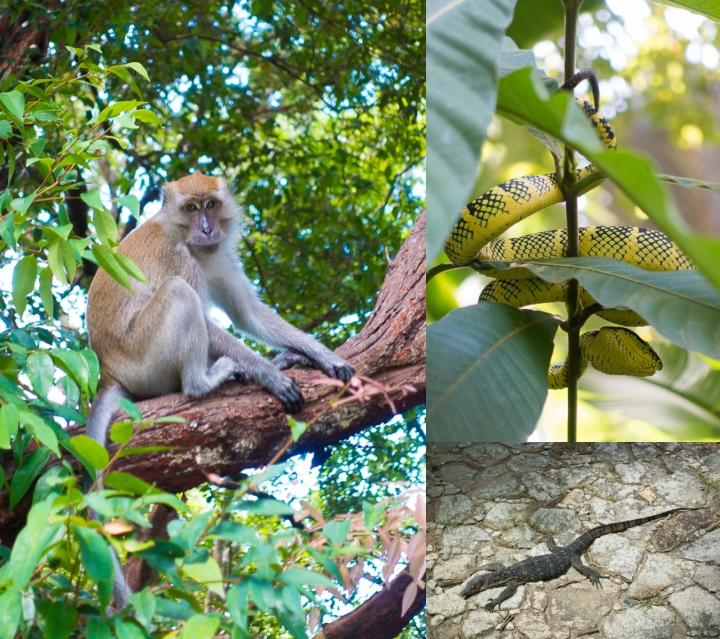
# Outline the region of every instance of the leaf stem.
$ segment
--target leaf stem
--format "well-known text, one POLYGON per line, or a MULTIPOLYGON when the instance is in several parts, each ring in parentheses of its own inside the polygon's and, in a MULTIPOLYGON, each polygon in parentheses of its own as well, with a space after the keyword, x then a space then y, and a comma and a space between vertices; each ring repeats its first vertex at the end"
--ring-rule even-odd
MULTIPOLYGON (((579 284, 575 279, 569 281, 567 302, 568 314, 568 422, 567 442, 577 442, 577 418, 578 400, 577 396, 578 386, 580 351, 579 340, 581 323, 577 322, 580 310, 579 297, 579 284)), ((579 239, 577 195, 573 188, 575 180, 575 168, 576 162, 574 151, 566 145, 565 151, 562 187, 565 198, 568 235, 567 257, 579 257, 579 239)), ((583 0, 562 0, 565 10, 565 21, 564 44, 565 53, 564 66, 564 81, 568 82, 575 74, 577 27, 580 9, 583 0)))
POLYGON ((426 276, 426 282, 428 282, 433 278, 443 272, 455 269, 461 268, 463 267, 450 263, 442 263, 428 269, 426 276))

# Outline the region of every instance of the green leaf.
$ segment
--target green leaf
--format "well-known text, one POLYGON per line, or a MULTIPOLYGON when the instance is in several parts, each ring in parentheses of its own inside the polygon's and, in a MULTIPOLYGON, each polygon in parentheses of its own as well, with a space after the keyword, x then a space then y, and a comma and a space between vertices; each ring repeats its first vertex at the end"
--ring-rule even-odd
POLYGON ((14 213, 9 213, 0 223, 0 236, 6 244, 14 249, 16 246, 16 241, 14 233, 15 227, 14 213))
POLYGON ((134 623, 127 621, 122 621, 115 624, 117 639, 152 639, 144 630, 134 623))
POLYGON ((20 409, 19 414, 19 420, 34 437, 39 442, 48 448, 58 456, 60 455, 57 436, 52 428, 46 424, 44 420, 34 413, 24 409, 20 409))
POLYGON ((687 188, 699 188, 713 191, 720 194, 720 183, 716 183, 669 175, 661 174, 656 176, 663 181, 681 186, 687 188))
POLYGON ((109 437, 110 441, 120 444, 123 444, 130 440, 133 434, 133 422, 127 421, 112 424, 109 437))
POLYGON ((365 527, 368 532, 372 530, 381 522, 386 506, 384 503, 373 504, 367 501, 363 500, 363 507, 365 527))
POLYGON ((0 595, 0 628, 4 638, 12 639, 15 635, 20 620, 22 608, 21 606, 22 598, 21 592, 15 588, 10 588, 0 595))
POLYGON ((716 22, 720 22, 720 7, 716 0, 653 0, 656 2, 667 5, 682 8, 704 16, 716 22))
POLYGON ((104 482, 107 487, 137 495, 142 495, 153 492, 158 490, 149 484, 127 473, 113 472, 106 476, 104 482))
POLYGON ((10 136, 12 129, 10 123, 6 120, 2 119, 4 120, 0 120, 0 138, 6 139, 10 136))
POLYGON ((149 280, 144 275, 140 269, 132 260, 132 259, 121 253, 115 253, 115 257, 118 263, 126 272, 137 280, 143 283, 149 283, 149 280))
POLYGON ((329 588, 335 588, 335 583, 324 574, 300 568, 292 568, 282 572, 278 576, 278 580, 289 585, 296 586, 308 585, 329 588))
POLYGON ((94 639, 112 639, 111 631, 107 621, 103 619, 89 617, 87 623, 87 637, 94 639))
POLYGON ((92 254, 95 258, 100 266, 105 269, 108 274, 119 284, 132 292, 132 287, 125 271, 120 265, 117 260, 116 255, 106 248, 98 245, 92 245, 92 254))
POLYGON ((663 362, 663 370, 648 378, 626 377, 605 375, 590 370, 579 380, 583 400, 605 411, 630 419, 643 420, 669 433, 677 440, 692 441, 718 438, 720 434, 720 370, 712 368, 707 361, 695 353, 663 341, 653 340, 652 344, 663 362))
POLYGON ((212 639, 220 623, 220 619, 216 617, 211 617, 203 615, 195 615, 187 620, 184 627, 179 636, 179 639, 212 639))
POLYGON ((22 315, 27 305, 28 297, 34 288, 38 270, 37 259, 34 255, 23 257, 16 265, 13 274, 13 302, 18 314, 22 315))
POLYGON ((233 510, 264 515, 294 515, 297 511, 288 505, 275 499, 269 498, 263 498, 253 502, 247 501, 237 501, 233 503, 233 510))
POLYGON ((523 69, 500 80, 497 107, 498 112, 514 121, 533 126, 566 142, 588 158, 635 204, 657 223, 660 228, 674 240, 687 255, 708 277, 720 289, 720 238, 701 234, 691 229, 678 214, 666 186, 659 178, 651 162, 638 153, 624 149, 612 151, 603 148, 593 131, 587 119, 568 94, 558 93, 549 100, 539 95, 529 69, 523 69))
POLYGON ((88 365, 85 359, 78 352, 67 350, 57 349, 52 351, 52 356, 57 364, 74 379, 85 393, 88 393, 89 373, 88 365))
POLYGON ((52 282, 53 274, 52 269, 45 267, 40 272, 39 294, 49 318, 53 318, 54 303, 52 293, 52 282))
POLYGON ((18 412, 15 406, 8 404, 7 405, 0 407, 0 448, 9 449, 11 446, 11 441, 17 433, 18 427, 18 412))
POLYGON ((28 356, 25 369, 34 391, 42 397, 46 397, 52 388, 55 369, 52 359, 47 353, 41 352, 36 352, 28 356))
POLYGON ((248 595, 248 586, 246 581, 230 586, 227 595, 227 607, 233 621, 239 628, 246 632, 248 629, 248 610, 249 606, 248 595))
POLYGON ((134 112, 135 119, 160 126, 161 122, 157 115, 153 111, 146 109, 139 109, 134 112))
POLYGON ((293 441, 297 442, 302 435, 308 428, 309 424, 305 422, 301 422, 294 419, 291 416, 287 415, 287 419, 290 426, 293 441))
POLYGON ((239 544, 248 544, 253 545, 259 543, 259 538, 255 530, 246 525, 225 520, 220 522, 209 531, 208 537, 215 537, 235 542, 239 544))
POLYGON ((96 441, 84 435, 79 435, 71 438, 71 442, 78 454, 82 456, 84 462, 91 465, 94 469, 103 469, 108 465, 110 460, 108 451, 100 444, 96 441))
POLYGON ((142 421, 142 413, 140 410, 133 402, 126 398, 119 398, 118 402, 120 407, 122 408, 131 420, 136 421, 142 421))
POLYGON ((136 612, 136 617, 146 630, 151 630, 152 619, 156 609, 156 597, 146 589, 143 591, 130 595, 129 599, 136 612))
POLYGON ((68 281, 65 274, 65 270, 63 261, 62 244, 63 240, 57 240, 48 245, 48 263, 50 268, 55 276, 63 286, 68 286, 68 281))
POLYGON ((138 199, 135 195, 125 195, 127 196, 117 197, 116 200, 117 203, 128 208, 135 219, 138 219, 140 215, 140 203, 138 199))
POLYGON ((334 546, 342 546, 349 532, 351 522, 348 518, 344 520, 336 521, 331 521, 324 525, 320 533, 329 540, 334 546))
POLYGON ((144 79, 149 81, 149 78, 147 72, 142 64, 138 62, 130 62, 123 65, 125 67, 129 68, 133 70, 144 78, 144 79))
POLYGON ((105 540, 101 534, 90 528, 71 524, 79 543, 81 560, 90 578, 97 583, 102 608, 108 605, 112 592, 114 571, 111 553, 105 540))
MULTIPOLYGON (((129 101, 119 101, 105 108, 98 116, 98 122, 102 122, 110 118, 112 118, 124 112, 129 111, 145 104, 143 101, 131 100, 129 101)), ((115 69, 113 72, 117 71, 122 73, 115 73, 124 79, 131 77, 125 69, 115 69)))
POLYGON ((88 370, 88 384, 89 388, 92 393, 96 393, 100 374, 100 365, 97 356, 93 350, 89 348, 86 348, 80 351, 80 355, 84 360, 88 370))
POLYGON ((558 321, 549 314, 532 311, 521 311, 502 304, 481 304, 458 309, 427 328, 427 366, 430 376, 428 387, 428 438, 432 441, 525 441, 532 432, 539 417, 547 394, 547 378, 558 321))
POLYGON ((9 507, 11 511, 29 489, 33 482, 43 470, 51 454, 51 449, 43 447, 33 451, 24 458, 12 478, 10 488, 10 500, 9 507))
POLYGON ((45 637, 48 639, 67 639, 72 633, 77 622, 78 612, 76 606, 70 606, 58 601, 59 602, 41 602, 46 604, 40 608, 42 618, 45 620, 45 637))
POLYGON ((512 20, 516 0, 497 0, 493 2, 458 2, 454 0, 431 0, 427 6, 427 35, 428 115, 427 136, 428 152, 427 263, 433 263, 442 252, 444 242, 468 199, 475 180, 486 128, 490 122, 496 99, 497 64, 505 30, 512 20))
POLYGON ((0 93, 0 103, 4 107, 3 110, 22 132, 23 129, 23 117, 25 106, 25 100, 22 93, 16 91, 12 91, 7 93, 0 93))
POLYGON ((225 598, 225 593, 222 581, 223 577, 222 572, 218 564, 212 557, 208 557, 203 563, 184 563, 182 568, 189 578, 197 582, 206 586, 210 591, 214 592, 223 599, 225 598))
POLYGON ((34 192, 29 195, 25 197, 21 198, 16 198, 10 201, 10 208, 16 211, 24 216, 30 206, 33 202, 37 195, 37 192, 34 192))
POLYGON ((44 501, 33 505, 28 514, 25 527, 20 531, 13 546, 9 562, 7 575, 12 580, 15 587, 23 591, 30 582, 31 577, 47 547, 53 542, 55 536, 62 526, 62 521, 49 525, 48 520, 53 508, 52 504, 55 499, 54 495, 44 501))
POLYGON ((671 341, 685 348, 699 351, 710 357, 720 358, 720 294, 700 272, 690 271, 649 272, 617 260, 593 257, 589 258, 571 258, 517 263, 549 282, 562 282, 572 278, 577 279, 596 301, 607 308, 629 308, 635 311, 662 335, 671 341))
POLYGON ((98 238, 103 245, 107 245, 111 242, 116 242, 119 235, 116 222, 111 213, 104 208, 98 208, 94 210, 93 221, 98 238))

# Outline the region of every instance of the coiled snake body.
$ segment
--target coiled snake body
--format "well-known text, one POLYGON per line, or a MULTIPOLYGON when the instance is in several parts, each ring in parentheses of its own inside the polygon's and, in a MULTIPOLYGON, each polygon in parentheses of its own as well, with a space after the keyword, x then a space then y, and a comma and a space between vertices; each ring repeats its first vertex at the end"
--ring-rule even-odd
MULTIPOLYGON (((497 240, 498 236, 517 222, 553 204, 564 201, 564 197, 555 174, 525 176, 507 181, 489 190, 465 206, 446 244, 445 251, 453 264, 464 265, 480 261, 517 261, 567 257, 567 229, 554 230, 511 239, 497 240)), ((605 257, 619 260, 646 270, 657 271, 688 270, 695 267, 667 236, 655 230, 621 226, 601 226, 580 229, 580 257, 605 257)), ((604 327, 598 331, 587 332, 581 336, 580 375, 591 362, 594 368, 608 374, 650 376, 662 368, 662 362, 650 345, 627 328, 604 327)), ((531 304, 567 301, 568 283, 552 284, 533 276, 529 270, 516 268, 505 271, 484 268, 481 273, 497 278, 482 290, 479 302, 497 302, 519 307, 531 304)), ((576 100, 587 114, 604 145, 613 150, 617 142, 610 125, 589 102, 576 100)), ((604 309, 596 313, 605 320, 625 326, 640 326, 648 324, 632 310, 604 309)), ((549 369, 549 388, 563 388, 567 386, 567 364, 549 369)), ((580 286, 580 302, 586 308, 595 304, 595 300, 580 286)), ((576 181, 598 172, 592 164, 577 171, 576 181)), ((579 81, 577 76, 563 88, 573 88, 579 81)))

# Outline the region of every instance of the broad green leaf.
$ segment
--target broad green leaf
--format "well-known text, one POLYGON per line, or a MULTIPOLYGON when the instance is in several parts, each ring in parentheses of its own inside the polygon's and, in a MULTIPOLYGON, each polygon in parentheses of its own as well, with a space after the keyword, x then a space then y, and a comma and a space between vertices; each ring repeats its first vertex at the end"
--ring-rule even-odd
POLYGON ((109 464, 109 454, 105 447, 100 444, 96 441, 84 435, 80 435, 71 438, 71 442, 77 452, 82 456, 83 460, 91 465, 94 469, 103 469, 109 464))
POLYGON ((117 639, 151 639, 150 635, 137 625, 128 621, 122 621, 115 624, 117 639))
POLYGON ((39 395, 46 397, 52 388, 55 369, 52 359, 46 352, 35 352, 28 356, 25 369, 34 391, 39 395))
POLYGON ((80 355, 85 361, 88 371, 88 386, 92 393, 96 392, 100 374, 100 365, 97 356, 93 350, 89 348, 86 348, 80 351, 80 355))
POLYGON ((93 221, 98 238, 103 245, 108 245, 109 241, 116 242, 118 235, 118 231, 116 222, 111 213, 104 208, 98 208, 94 210, 93 221))
MULTIPOLYGON (((112 118, 126 111, 128 111, 143 105, 145 102, 134 100, 129 101, 119 101, 105 108, 98 116, 98 122, 102 122, 109 118, 112 118)), ((128 72, 122 69, 119 69, 122 73, 121 77, 125 78, 130 77, 128 72)))
POLYGON ((5 139, 9 137, 11 133, 12 129, 10 123, 6 120, 2 119, 0 122, 0 137, 5 139))
POLYGON ((20 620, 22 608, 21 607, 22 596, 20 591, 16 588, 10 588, 0 595, 0 627, 3 639, 12 639, 16 634, 16 630, 20 620))
POLYGON ((344 520, 336 521, 331 521, 324 525, 320 533, 327 538, 333 545, 342 546, 349 532, 351 522, 348 518, 344 520))
POLYGON ((386 508, 386 505, 382 503, 374 504, 370 502, 363 500, 364 521, 366 530, 369 531, 373 530, 381 521, 386 508))
POLYGON ((428 123, 427 127, 428 151, 427 263, 432 264, 442 252, 445 240, 467 200, 475 180, 486 129, 491 119, 496 99, 497 62, 505 30, 511 21, 516 0, 498 0, 492 3, 449 0, 431 0, 427 6, 427 27, 428 123))
POLYGON ((143 495, 157 490, 147 483, 127 473, 114 472, 106 475, 104 482, 107 487, 137 495, 143 495))
POLYGON ((121 253, 115 253, 115 257, 118 263, 126 272, 137 280, 143 283, 149 283, 149 280, 144 275, 138 266, 134 263, 132 259, 121 253))
POLYGON ((264 515, 294 515, 297 511, 287 504, 271 498, 263 498, 253 502, 247 501, 237 501, 233 503, 233 510, 259 514, 264 515))
POLYGON ((289 585, 296 586, 301 586, 306 585, 313 586, 317 586, 329 588, 335 588, 334 582, 322 573, 299 568, 292 568, 282 572, 278 576, 278 580, 289 585))
POLYGON ((149 78, 147 72, 142 64, 138 62, 130 62, 123 65, 124 67, 129 68, 133 70, 144 78, 144 79, 149 81, 149 78))
POLYGON ((240 583, 232 585, 228 590, 226 599, 228 610, 234 623, 245 632, 248 628, 248 609, 249 605, 248 596, 248 586, 246 580, 240 583))
POLYGON ((142 420, 142 413, 140 410, 133 402, 126 398, 119 398, 118 402, 120 406, 126 413, 131 420, 138 421, 142 420))
POLYGON ((428 408, 428 438, 432 441, 524 441, 531 434, 540 415, 547 393, 547 378, 558 321, 549 314, 532 311, 521 311, 502 304, 481 304, 458 309, 427 328, 428 408))
POLYGON ((134 112, 135 119, 148 123, 155 124, 159 126, 161 122, 157 115, 153 111, 146 109, 139 109, 134 112))
POLYGON ((650 378, 625 377, 604 375, 590 370, 579 380, 583 400, 605 411, 621 415, 627 419, 639 419, 650 423, 655 427, 666 431, 678 440, 717 439, 720 434, 720 370, 712 368, 704 359, 695 353, 663 341, 653 340, 652 344, 663 362, 663 369, 650 378))
POLYGON ((90 528, 73 524, 72 527, 79 542, 81 559, 84 567, 91 579, 97 583, 101 604, 104 607, 108 605, 112 592, 114 571, 112 557, 107 543, 101 534, 90 528))
POLYGON ((100 266, 119 284, 132 292, 132 287, 126 273, 117 260, 116 255, 106 248, 98 245, 92 245, 92 254, 95 258, 100 266))
POLYGON ((16 198, 10 201, 10 208, 24 216, 30 206, 33 202, 38 193, 34 192, 29 195, 25 197, 21 198, 16 198))
POLYGON ((38 270, 37 259, 33 254, 20 259, 13 270, 13 303, 19 315, 22 315, 27 305, 28 297, 34 288, 38 270))
POLYGON ((212 515, 212 511, 206 511, 198 515, 189 521, 175 520, 169 523, 167 527, 168 534, 172 540, 182 545, 188 550, 194 549, 206 527, 212 515))
POLYGON ((577 279, 596 301, 607 308, 629 308, 635 311, 667 339, 685 348, 698 351, 710 357, 720 358, 720 294, 699 271, 649 272, 617 260, 593 257, 589 258, 572 258, 517 263, 549 282, 562 282, 572 278, 577 279))
POLYGON ((13 248, 16 248, 16 239, 14 234, 15 226, 14 213, 10 213, 4 217, 0 223, 0 236, 7 245, 13 248))
POLYGON ((302 435, 308 428, 309 424, 305 422, 301 422, 294 419, 288 415, 287 419, 290 426, 293 441, 297 442, 302 435))
POLYGON ((568 94, 558 93, 549 100, 538 94, 529 69, 523 69, 500 80, 497 107, 498 112, 514 121, 537 128, 568 143, 588 158, 634 203, 659 225, 663 231, 668 234, 716 286, 720 289, 720 238, 701 234, 691 229, 680 217, 673 203, 667 188, 658 176, 652 163, 639 153, 622 149, 611 151, 604 149, 592 131, 587 119, 568 94))
POLYGON ((42 617, 45 621, 45 635, 46 639, 67 639, 72 633, 77 622, 78 615, 77 608, 58 601, 56 602, 43 602, 45 605, 40 608, 42 617))
POLYGON ((22 132, 23 129, 23 115, 25 107, 25 100, 22 93, 16 91, 12 91, 7 93, 0 93, 0 103, 2 106, 4 111, 22 132))
MULTIPOLYGON (((68 240, 61 240, 61 248, 62 258, 65 270, 67 272, 69 281, 73 282, 77 268, 76 257, 72 242, 68 240)), ((90 241, 87 237, 85 241, 90 241)))
POLYGON ((107 621, 103 619, 89 617, 87 623, 87 637, 94 639, 112 639, 111 631, 107 621))
POLYGON ((40 284, 39 285, 38 291, 44 307, 49 318, 53 318, 53 313, 54 305, 52 293, 52 284, 53 274, 52 269, 46 267, 41 270, 39 280, 40 284))
POLYGON ((15 406, 8 404, 7 405, 0 407, 0 448, 9 449, 11 444, 11 440, 15 437, 18 429, 18 412, 15 406))
POLYGON ((184 601, 180 602, 173 601, 168 599, 158 598, 157 601, 156 615, 159 616, 171 619, 185 620, 190 618, 196 614, 187 602, 184 601))
POLYGON ((212 639, 220 623, 220 619, 216 617, 211 617, 203 615, 195 615, 186 621, 185 625, 180 634, 178 639, 212 639))
POLYGON ((246 525, 225 520, 220 522, 209 531, 208 537, 216 537, 241 544, 255 544, 259 542, 259 537, 254 529, 246 525))
POLYGON ((93 189, 89 191, 81 194, 81 198, 87 205, 96 210, 105 208, 102 202, 101 197, 99 189, 93 189))
POLYGON ((57 240, 48 245, 48 263, 50 268, 55 276, 63 286, 67 286, 68 282, 66 277, 63 259, 62 246, 63 240, 57 240))
POLYGON ((151 630, 152 619, 156 609, 156 597, 146 589, 140 592, 132 594, 129 598, 136 613, 136 617, 146 630, 151 630))
POLYGON ((58 365, 66 371, 79 385, 83 391, 88 392, 89 376, 89 372, 88 365, 84 358, 77 352, 68 350, 57 349, 52 351, 52 355, 58 365))
POLYGON ((225 595, 224 587, 222 581, 223 577, 220 567, 212 557, 208 557, 203 563, 184 563, 182 566, 183 571, 192 579, 197 582, 206 586, 210 591, 214 592, 219 596, 224 599, 225 595))
POLYGON ((138 219, 140 214, 140 204, 138 198, 134 195, 125 195, 127 196, 117 197, 116 202, 121 205, 127 207, 130 211, 134 218, 138 219))
POLYGON ((133 434, 133 422, 128 421, 113 424, 111 428, 109 437, 110 441, 120 444, 123 444, 130 440, 133 434))
POLYGON ((25 589, 29 583, 32 575, 46 549, 62 526, 61 522, 48 525, 48 520, 53 508, 52 504, 55 498, 51 496, 47 500, 33 505, 28 513, 26 525, 19 534, 12 548, 7 575, 11 578, 15 587, 21 590, 25 589))
POLYGON ((24 425, 27 430, 42 444, 48 448, 58 456, 60 455, 57 436, 54 430, 49 426, 45 422, 40 416, 28 410, 21 409, 19 412, 19 422, 24 425))
POLYGON ((42 447, 33 451, 23 458, 21 465, 16 471, 12 478, 10 486, 10 500, 9 505, 11 511, 29 489, 33 482, 43 470, 51 454, 51 449, 42 447))
POLYGON ((681 8, 704 16, 716 22, 720 22, 720 6, 716 0, 652 0, 658 3, 681 8))

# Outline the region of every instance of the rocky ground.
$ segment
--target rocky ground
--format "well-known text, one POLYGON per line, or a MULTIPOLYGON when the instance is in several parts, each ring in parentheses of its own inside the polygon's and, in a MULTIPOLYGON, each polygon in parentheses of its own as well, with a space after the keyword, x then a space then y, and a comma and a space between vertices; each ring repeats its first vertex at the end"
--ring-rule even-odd
POLYGON ((429 475, 428 492, 428 639, 571 639, 680 639, 695 637, 720 638, 720 443, 553 444, 431 443, 428 448, 429 475), (570 543, 583 532, 598 525, 642 517, 673 508, 707 506, 705 510, 684 513, 596 539, 584 561, 611 579, 602 579, 603 589, 596 589, 574 569, 556 580, 526 584, 491 614, 482 607, 501 592, 502 588, 481 592, 466 600, 459 595, 463 582, 487 563, 509 564, 549 552, 543 540, 550 534, 561 547, 570 543))

